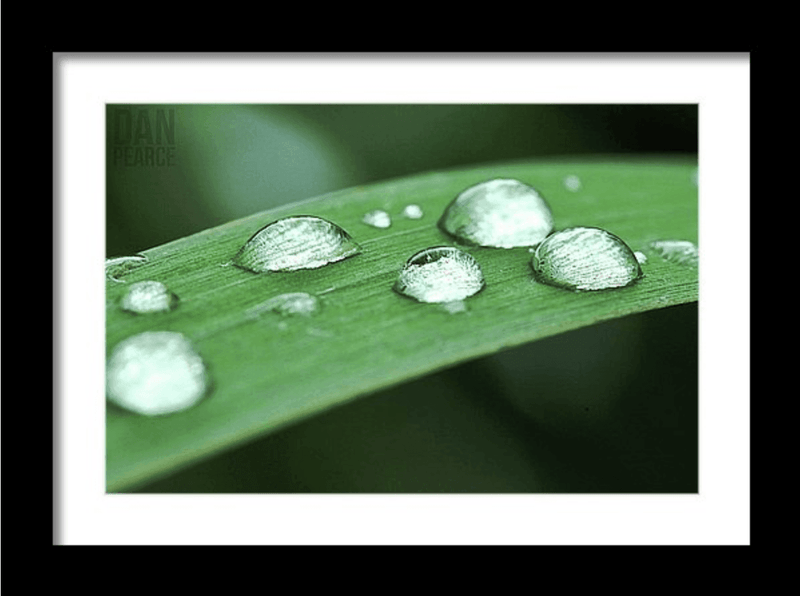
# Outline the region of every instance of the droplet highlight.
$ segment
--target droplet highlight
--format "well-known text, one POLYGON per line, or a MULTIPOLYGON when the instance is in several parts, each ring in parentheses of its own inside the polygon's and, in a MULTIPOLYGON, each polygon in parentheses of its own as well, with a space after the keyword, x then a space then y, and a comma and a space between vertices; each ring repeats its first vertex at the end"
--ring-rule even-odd
POLYGON ((564 187, 568 190, 572 192, 578 192, 582 188, 582 184, 580 178, 575 175, 569 175, 564 178, 563 183, 564 187))
POLYGON ((122 309, 126 311, 138 314, 146 314, 162 312, 168 312, 174 309, 178 303, 178 297, 172 292, 163 283, 156 281, 142 281, 131 284, 130 288, 121 300, 120 304, 122 309))
POLYGON ((117 283, 125 283, 125 281, 118 278, 126 273, 148 262, 146 255, 129 256, 110 258, 105 260, 105 268, 106 278, 117 283))
POLYGON ((636 251, 635 250, 634 255, 639 263, 641 264, 645 264, 648 260, 646 255, 640 251, 636 251))
POLYGON ((618 288, 630 285, 642 277, 641 267, 632 250, 618 237, 602 229, 589 227, 573 227, 554 233, 538 246, 531 263, 537 281, 553 286, 576 291, 599 290, 618 288))
POLYGON ((308 293, 299 292, 297 293, 288 293, 279 295, 249 309, 245 312, 250 317, 257 317, 266 312, 274 312, 281 315, 288 316, 300 315, 301 316, 310 316, 318 311, 320 303, 318 298, 308 293))
POLYGON ((374 210, 367 213, 363 216, 362 221, 368 225, 376 228, 385 229, 391 227, 391 217, 386 211, 380 210, 374 210))
POLYGON ((257 273, 272 271, 291 271, 303 269, 313 269, 346 259, 360 253, 361 249, 348 233, 339 226, 321 218, 309 216, 297 216, 282 219, 265 226, 250 238, 233 259, 233 265, 257 273))
POLYGON ((439 222, 439 228, 465 243, 487 247, 508 248, 538 245, 552 231, 554 223, 550 207, 537 190, 517 180, 511 179, 495 179, 472 186, 461 193, 449 204, 439 222))
POLYGON ((173 413, 187 409, 198 403, 210 389, 211 382, 204 361, 184 335, 174 332, 161 331, 143 333, 130 337, 116 346, 106 363, 106 393, 109 401, 127 410, 146 416, 155 416, 173 413))
POLYGON ((419 205, 413 204, 408 204, 403 210, 402 214, 405 218, 410 219, 420 219, 425 215, 422 209, 419 205))
POLYGON ((403 295, 425 303, 450 303, 463 300, 475 294, 485 287, 485 281, 480 266, 472 256, 454 247, 433 247, 421 251, 412 256, 401 271, 393 289, 403 295))
POLYGON ((697 266, 699 261, 699 254, 697 246, 693 243, 689 241, 679 240, 663 240, 650 242, 650 247, 654 249, 661 257, 668 261, 683 265, 697 266))

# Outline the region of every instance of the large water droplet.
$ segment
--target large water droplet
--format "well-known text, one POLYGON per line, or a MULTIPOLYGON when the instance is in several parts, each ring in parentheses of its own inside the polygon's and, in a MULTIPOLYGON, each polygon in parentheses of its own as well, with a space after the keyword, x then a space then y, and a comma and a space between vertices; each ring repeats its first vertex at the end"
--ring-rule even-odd
POLYGON ((508 248, 537 245, 553 230, 553 217, 547 201, 533 188, 515 179, 494 179, 471 187, 460 193, 446 209, 438 224, 442 229, 465 243, 489 247, 508 248))
POLYGON ((167 312, 175 308, 178 303, 178 297, 173 293, 162 283, 157 281, 141 281, 131 285, 128 291, 121 301, 121 307, 127 311, 139 314, 144 314, 160 312, 167 312))
POLYGON ((148 262, 146 255, 129 256, 110 258, 105 260, 105 271, 107 279, 119 283, 125 283, 124 280, 118 279, 118 277, 148 262))
POLYGON ((258 273, 269 271, 292 271, 302 269, 314 269, 342 260, 360 253, 361 249, 348 233, 335 224, 321 218, 309 216, 297 216, 282 219, 272 223, 259 230, 242 248, 233 260, 233 264, 241 268, 258 273))
POLYGON ((402 215, 409 219, 421 219, 424 214, 422 209, 419 205, 413 204, 408 204, 403 210, 402 215))
POLYGON ((454 247, 433 247, 421 251, 412 256, 401 271, 393 289, 399 293, 425 303, 446 303, 462 300, 477 293, 486 285, 480 266, 472 256, 454 247))
POLYGON ((319 301, 315 296, 301 292, 296 293, 288 293, 279 295, 249 309, 246 314, 251 317, 256 317, 265 312, 275 312, 282 315, 298 315, 309 316, 315 313, 319 308, 319 301))
POLYGON ((364 215, 362 219, 363 222, 373 227, 384 229, 391 227, 391 216, 385 211, 377 209, 369 212, 364 215))
POLYGON ((678 240, 663 240, 651 242, 650 246, 657 251, 660 256, 669 261, 683 265, 688 265, 697 266, 699 258, 698 247, 690 241, 678 240))
POLYGON ((195 405, 210 389, 210 380, 206 367, 201 357, 196 353, 188 339, 180 333, 162 331, 143 333, 130 337, 116 346, 106 363, 106 391, 108 400, 130 411, 149 416, 167 414, 183 410, 195 405))
POLYGON ((548 237, 536 250, 531 263, 537 280, 548 285, 574 290, 600 290, 627 286, 640 278, 642 273, 639 263, 632 251, 620 238, 602 229, 589 227, 575 227, 560 231, 548 237))

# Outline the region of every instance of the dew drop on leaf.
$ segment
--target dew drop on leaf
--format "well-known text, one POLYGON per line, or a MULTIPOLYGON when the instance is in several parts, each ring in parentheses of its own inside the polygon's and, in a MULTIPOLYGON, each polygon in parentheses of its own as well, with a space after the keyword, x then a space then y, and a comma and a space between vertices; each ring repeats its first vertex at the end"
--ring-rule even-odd
POLYGON ((391 217, 386 211, 380 210, 374 210, 365 214, 362 219, 363 222, 373 227, 384 229, 391 227, 391 217))
POLYGON ((662 240, 649 243, 651 247, 663 258, 668 261, 682 265, 686 265, 697 266, 699 258, 698 248, 695 244, 689 241, 681 240, 662 240))
POLYGON ((309 216, 296 216, 281 219, 266 226, 260 230, 242 247, 233 260, 233 264, 241 268, 258 273, 270 271, 291 271, 303 269, 315 269, 350 257, 360 253, 361 249, 348 233, 339 226, 321 218, 309 216))
POLYGON ((632 250, 618 237, 602 229, 590 227, 573 227, 554 233, 538 246, 531 262, 535 277, 539 281, 549 285, 572 290, 600 290, 623 287, 631 284, 642 277, 641 267, 632 250))
POLYGON ((456 301, 446 302, 441 304, 442 309, 450 314, 457 314, 467 312, 468 310, 466 303, 462 300, 454 300, 456 301))
POLYGON ((135 255, 129 256, 110 258, 105 260, 105 271, 107 279, 119 283, 125 283, 124 280, 119 279, 119 277, 132 270, 148 262, 146 255, 135 255))
POLYGON ((421 219, 424 214, 422 209, 419 205, 413 204, 408 204, 403 210, 402 214, 405 218, 412 219, 421 219))
POLYGON ((537 190, 517 180, 511 179, 494 179, 471 187, 460 193, 450 204, 439 221, 440 228, 464 243, 488 247, 507 248, 533 246, 541 242, 553 229, 553 215, 547 203, 537 190))
POLYGON ((315 327, 310 327, 306 329, 306 333, 311 336, 315 337, 326 338, 331 338, 336 335, 332 332, 324 329, 320 329, 315 327))
POLYGON ((314 296, 307 293, 299 292, 291 293, 281 294, 251 308, 246 311, 247 317, 257 317, 266 312, 273 312, 283 315, 296 315, 309 316, 316 313, 319 308, 319 300, 314 296))
POLYGON ((401 271, 393 289, 399 293, 424 303, 449 303, 462 300, 479 292, 486 285, 480 266, 472 256, 454 247, 434 247, 420 251, 411 257, 401 271))
POLYGON ((564 187, 568 190, 572 192, 576 192, 580 190, 582 185, 581 181, 579 177, 575 175, 567 175, 563 181, 564 187))
POLYGON ((162 312, 167 312, 172 310, 178 305, 178 297, 173 293, 162 283, 157 281, 142 281, 131 284, 127 292, 121 300, 121 306, 123 310, 138 314, 144 314, 162 312))
POLYGON ((210 388, 210 378, 205 364, 184 335, 175 332, 159 331, 142 333, 124 340, 115 347, 106 364, 106 393, 109 401, 123 408, 142 415, 155 416, 177 412, 191 407, 201 400, 210 388))

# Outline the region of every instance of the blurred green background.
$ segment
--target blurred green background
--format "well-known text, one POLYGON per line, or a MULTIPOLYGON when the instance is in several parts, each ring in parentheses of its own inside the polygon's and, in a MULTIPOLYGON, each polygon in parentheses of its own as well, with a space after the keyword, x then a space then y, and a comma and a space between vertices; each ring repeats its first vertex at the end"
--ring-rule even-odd
MULTIPOLYGON (((695 304, 654 311, 572 332, 468 363, 356 401, 142 487, 143 492, 697 492, 697 308, 695 304)), ((606 155, 657 159, 662 155, 681 155, 697 160, 697 105, 109 105, 107 109, 107 257, 128 255, 263 210, 343 188, 428 171, 506 160, 606 155)))

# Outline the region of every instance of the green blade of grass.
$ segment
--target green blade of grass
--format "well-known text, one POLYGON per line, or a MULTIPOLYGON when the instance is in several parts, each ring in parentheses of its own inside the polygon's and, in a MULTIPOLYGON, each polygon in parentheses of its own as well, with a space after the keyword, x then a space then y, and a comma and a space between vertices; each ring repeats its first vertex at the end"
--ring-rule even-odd
POLYGON ((107 282, 107 354, 124 338, 148 330, 178 331, 190 338, 208 365, 214 384, 210 395, 193 409, 152 419, 107 407, 107 491, 125 491, 219 451, 273 431, 360 396, 466 360, 609 319, 698 300, 698 268, 665 260, 647 248, 651 241, 667 239, 697 241, 697 209, 696 162, 686 159, 514 163, 421 175, 347 190, 253 215, 143 252, 149 261, 123 275, 125 281, 160 280, 180 297, 180 306, 173 312, 138 316, 123 311, 117 306, 128 284, 107 282), (425 247, 457 244, 435 225, 447 204, 464 188, 495 177, 516 178, 537 188, 550 203, 558 229, 579 225, 605 228, 650 258, 642 267, 645 276, 633 286, 609 291, 575 293, 532 282, 529 250, 462 247, 481 263, 487 288, 467 300, 468 311, 451 315, 438 306, 417 303, 392 291, 398 272, 409 257, 425 247), (243 245, 262 226, 289 215, 315 215, 341 225, 363 248, 362 254, 317 270, 256 274, 226 265, 243 245), (319 296, 322 309, 312 317, 284 317, 268 312, 256 320, 246 320, 245 311, 280 293, 305 292, 319 296), (382 208, 394 217, 389 229, 372 228, 361 221, 365 212, 382 208), (424 217, 413 221, 399 216, 405 206, 412 203, 422 206, 424 217), (580 177, 580 191, 566 189, 563 179, 570 174, 580 177))

